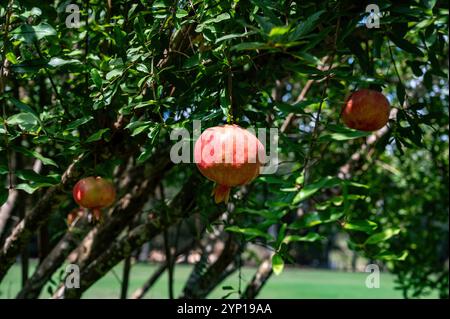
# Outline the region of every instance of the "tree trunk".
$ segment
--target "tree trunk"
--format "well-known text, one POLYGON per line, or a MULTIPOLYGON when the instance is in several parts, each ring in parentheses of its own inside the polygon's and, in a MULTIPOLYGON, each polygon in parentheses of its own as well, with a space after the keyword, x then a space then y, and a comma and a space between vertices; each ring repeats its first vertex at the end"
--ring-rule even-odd
POLYGON ((208 267, 205 273, 197 277, 197 280, 193 281, 187 283, 183 290, 182 296, 179 298, 186 299, 197 299, 204 298, 222 281, 230 274, 237 269, 236 265, 231 265, 231 270, 229 266, 232 262, 236 261, 240 247, 239 243, 236 240, 233 235, 230 235, 220 256, 213 264, 208 267))
POLYGON ((131 255, 126 258, 125 257, 124 264, 123 273, 121 286, 121 290, 120 299, 127 299, 127 295, 129 283, 129 279, 131 267, 131 255))
POLYGON ((265 284, 272 274, 273 272, 272 267, 271 258, 266 258, 260 265, 257 270, 255 274, 250 282, 247 286, 244 292, 241 296, 242 299, 254 299, 258 295, 265 284))
POLYGON ((73 226, 55 246, 51 251, 38 266, 33 274, 29 279, 27 283, 18 294, 15 298, 22 299, 34 299, 39 297, 40 293, 46 282, 50 279, 52 275, 62 264, 69 253, 77 246, 79 242, 88 232, 88 220, 87 216, 84 216, 74 221, 73 226))

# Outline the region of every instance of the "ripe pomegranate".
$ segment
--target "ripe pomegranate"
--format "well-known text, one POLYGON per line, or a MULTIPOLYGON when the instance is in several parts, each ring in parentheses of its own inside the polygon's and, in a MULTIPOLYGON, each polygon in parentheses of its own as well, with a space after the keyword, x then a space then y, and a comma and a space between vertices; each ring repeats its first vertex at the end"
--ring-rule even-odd
POLYGON ((258 176, 261 163, 264 159, 265 153, 264 146, 253 134, 237 125, 223 125, 209 128, 204 131, 196 142, 194 149, 194 159, 200 172, 207 178, 215 182, 216 186, 213 191, 216 203, 223 202, 228 203, 231 187, 243 185, 248 183, 258 176))
POLYGON ((75 201, 82 207, 86 208, 91 209, 95 219, 99 220, 101 215, 101 209, 110 206, 114 202, 116 195, 115 189, 112 183, 106 180, 101 177, 88 177, 84 178, 77 182, 73 189, 73 196, 75 201))
POLYGON ((385 126, 389 119, 390 107, 389 102, 383 94, 377 91, 366 89, 362 89, 352 93, 346 101, 342 111, 342 117, 345 124, 350 128, 365 131, 375 131, 385 126))

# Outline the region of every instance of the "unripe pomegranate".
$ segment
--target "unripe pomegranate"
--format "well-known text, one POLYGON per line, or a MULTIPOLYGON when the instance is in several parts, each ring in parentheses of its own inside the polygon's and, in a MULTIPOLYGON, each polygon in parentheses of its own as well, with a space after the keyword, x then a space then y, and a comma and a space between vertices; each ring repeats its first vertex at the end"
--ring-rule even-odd
POLYGON ((216 203, 224 202, 228 202, 231 187, 243 185, 248 183, 258 176, 260 167, 265 155, 264 145, 253 134, 237 125, 224 125, 206 129, 196 142, 194 149, 194 158, 198 168, 203 175, 216 183, 213 193, 216 203))
POLYGON ((352 93, 346 101, 342 111, 342 119, 347 127, 363 131, 375 131, 385 126, 389 119, 390 107, 389 102, 383 94, 374 90, 362 89, 352 93))
POLYGON ((115 189, 112 183, 106 180, 101 177, 88 177, 84 178, 77 182, 73 189, 73 196, 75 201, 81 206, 85 208, 91 209, 94 216, 97 221, 100 217, 100 209, 110 206, 114 202, 116 195, 115 189))

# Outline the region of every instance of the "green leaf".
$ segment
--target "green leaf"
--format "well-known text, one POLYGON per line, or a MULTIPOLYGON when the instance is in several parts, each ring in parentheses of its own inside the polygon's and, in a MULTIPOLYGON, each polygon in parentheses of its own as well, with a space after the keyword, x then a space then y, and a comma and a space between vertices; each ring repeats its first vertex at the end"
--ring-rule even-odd
POLYGON ((50 67, 55 68, 63 66, 69 64, 81 64, 81 62, 80 61, 75 59, 67 60, 57 57, 52 57, 48 63, 46 64, 50 67))
POLYGON ((150 126, 149 124, 145 125, 142 125, 137 127, 132 131, 131 136, 135 136, 147 130, 150 126))
POLYGON ((277 275, 281 274, 284 268, 284 262, 282 258, 279 254, 278 255, 277 253, 272 256, 272 268, 275 275, 277 275))
POLYGON ((230 226, 225 228, 225 232, 226 231, 243 234, 250 237, 262 237, 271 240, 273 239, 271 235, 256 228, 241 228, 237 226, 230 226))
POLYGON ((355 139, 368 136, 372 133, 370 132, 366 132, 352 129, 342 126, 340 126, 336 125, 332 126, 330 124, 329 131, 319 137, 319 141, 323 142, 332 141, 330 140, 339 141, 343 141, 348 140, 355 139))
POLYGON ((257 42, 244 42, 231 47, 231 50, 240 51, 249 50, 266 49, 270 48, 269 46, 263 43, 257 42))
POLYGON ((0 163, 0 175, 2 175, 8 173, 9 171, 8 167, 5 165, 1 165, 0 163))
POLYGON ((90 74, 92 80, 95 86, 99 89, 103 86, 102 85, 103 82, 101 77, 100 74, 97 69, 91 69, 90 74))
POLYGON ((320 213, 316 212, 307 213, 292 223, 287 227, 290 229, 296 230, 303 229, 313 227, 322 224, 329 223, 338 221, 344 214, 344 212, 334 209, 330 209, 329 211, 320 213))
POLYGON ((110 71, 106 74, 106 80, 108 80, 108 81, 118 76, 121 76, 123 74, 123 70, 121 69, 114 69, 110 71))
POLYGON ((17 64, 19 63, 17 59, 17 58, 13 52, 8 52, 5 56, 7 60, 13 64, 17 64))
POLYGON ((107 128, 103 128, 105 129, 101 129, 90 136, 86 139, 85 143, 89 143, 93 142, 98 141, 101 139, 102 139, 103 135, 111 129, 107 128))
POLYGON ((344 223, 343 228, 347 230, 360 231, 367 233, 371 233, 378 227, 377 224, 371 221, 367 220, 352 220, 344 223))
POLYGON ((403 107, 406 92, 405 89, 405 88, 401 82, 398 82, 396 88, 397 97, 399 101, 401 107, 402 105, 403 107))
POLYGON ((146 65, 141 63, 136 66, 136 70, 141 72, 144 73, 148 74, 150 73, 146 65))
POLYGON ((402 261, 406 259, 409 254, 408 251, 405 251, 398 255, 388 251, 382 251, 382 252, 372 257, 374 258, 374 259, 386 261, 402 261))
POLYGON ((308 106, 311 108, 315 108, 315 104, 317 104, 315 100, 305 100, 305 101, 298 102, 300 103, 291 104, 284 102, 278 101, 274 103, 278 109, 284 113, 289 114, 289 113, 300 114, 307 114, 304 109, 308 106))
POLYGON ((17 28, 10 32, 12 33, 14 39, 22 41, 29 43, 33 43, 34 41, 43 39, 45 37, 56 35, 56 31, 53 27, 46 23, 41 23, 38 25, 33 26, 28 24, 22 24, 17 28))
POLYGON ((39 121, 39 114, 30 106, 14 98, 10 98, 9 100, 20 110, 24 112, 32 113, 39 121))
POLYGON ((351 132, 341 133, 343 132, 337 133, 337 132, 329 134, 324 135, 319 138, 320 141, 330 141, 328 140, 342 141, 354 139, 369 136, 371 132, 366 132, 355 130, 351 132))
POLYGON ((216 44, 223 41, 232 39, 244 37, 258 33, 255 31, 250 31, 240 34, 228 34, 217 39, 216 40, 215 42, 216 44))
POLYGON ((138 157, 137 160, 137 164, 141 164, 145 162, 152 154, 152 149, 154 149, 150 146, 151 147, 146 147, 141 153, 138 157))
POLYGON ((9 125, 18 125, 21 129, 26 131, 30 131, 37 128, 38 123, 39 125, 39 120, 34 114, 30 113, 20 112, 22 113, 15 114, 10 117, 6 120, 9 125))
POLYGON ((90 116, 85 116, 78 119, 68 124, 65 129, 69 131, 73 130, 79 127, 80 126, 85 124, 93 120, 93 116, 89 115, 90 116))
POLYGON ((7 189, 3 187, 1 187, 0 190, 0 206, 1 206, 7 201, 9 194, 9 193, 8 189, 7 189))
POLYGON ((340 180, 338 178, 327 176, 314 183, 306 185, 303 189, 300 190, 294 198, 292 202, 293 205, 296 205, 301 202, 315 194, 318 191, 322 188, 329 187, 333 187, 340 184, 340 180))
POLYGON ((149 134, 148 132, 148 137, 150 141, 150 142, 152 146, 155 142, 155 141, 159 134, 161 129, 161 125, 159 124, 158 123, 155 127, 151 128, 149 134))
POLYGON ((278 217, 278 215, 276 211, 265 209, 254 209, 242 207, 238 207, 235 211, 236 214, 251 214, 260 216, 266 219, 277 219, 278 217))
POLYGON ((57 167, 59 166, 51 159, 45 157, 36 151, 24 148, 25 147, 19 146, 12 146, 13 149, 25 155, 26 156, 35 158, 41 160, 43 164, 47 165, 51 165, 57 167))
POLYGON ((196 66, 199 65, 200 61, 200 53, 197 53, 190 57, 186 60, 185 60, 183 64, 183 68, 188 69, 196 66))
POLYGON ((188 16, 189 13, 185 10, 178 8, 176 14, 176 18, 180 19, 184 17, 188 16))
POLYGON ((283 223, 278 233, 277 240, 275 246, 276 249, 277 247, 277 250, 283 241, 285 237, 287 225, 286 223, 283 223))
POLYGON ((272 38, 274 38, 279 37, 284 35, 290 31, 290 27, 288 26, 274 26, 269 33, 269 37, 272 38))
POLYGON ((55 185, 51 183, 33 183, 29 184, 25 183, 21 183, 17 185, 16 184, 15 188, 27 192, 28 194, 32 194, 37 190, 44 187, 49 187, 55 185))
POLYGON ((415 55, 416 56, 423 57, 424 55, 422 51, 417 47, 413 44, 405 39, 398 36, 394 33, 390 33, 389 37, 396 46, 407 52, 415 55))
POLYGON ((324 239, 325 237, 322 236, 317 233, 313 232, 309 232, 308 234, 304 236, 294 235, 287 235, 283 241, 284 243, 288 244, 291 242, 313 242, 324 239))
POLYGON ((365 242, 366 246, 368 244, 376 244, 380 242, 385 241, 396 235, 400 233, 400 229, 396 228, 391 228, 383 231, 382 232, 371 235, 365 242))
POLYGON ((204 29, 205 27, 209 25, 218 23, 222 21, 227 20, 231 18, 230 14, 226 13, 223 13, 212 19, 209 19, 198 25, 197 26, 195 30, 197 33, 201 33, 204 29))
POLYGON ((289 41, 294 41, 299 39, 306 35, 315 28, 317 24, 319 21, 320 16, 326 11, 322 10, 321 10, 309 16, 305 21, 301 22, 294 28, 289 36, 289 41))
POLYGON ((16 170, 14 173, 17 177, 23 180, 37 183, 48 184, 54 185, 59 183, 59 179, 51 176, 44 176, 37 173, 32 170, 16 170))

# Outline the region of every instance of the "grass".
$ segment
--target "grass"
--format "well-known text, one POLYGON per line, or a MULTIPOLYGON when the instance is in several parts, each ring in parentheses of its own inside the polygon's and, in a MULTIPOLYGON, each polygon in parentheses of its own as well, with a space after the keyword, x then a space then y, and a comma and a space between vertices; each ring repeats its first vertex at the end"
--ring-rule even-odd
MULTIPOLYGON (((267 283, 258 297, 263 298, 280 298, 297 299, 320 298, 358 298, 382 298, 386 299, 397 298, 402 298, 402 293, 394 288, 394 276, 388 273, 381 273, 380 282, 380 288, 366 289, 365 282, 368 273, 352 273, 327 270, 302 269, 298 268, 286 268, 280 276, 273 275, 267 283)), ((118 298, 120 291, 120 279, 122 271, 122 264, 114 267, 114 272, 110 272, 84 293, 83 298, 118 298)), ((17 263, 10 270, 6 277, 0 285, 0 298, 14 298, 20 288, 20 267, 17 263)), ((132 267, 130 279, 129 294, 139 287, 152 273, 159 266, 152 264, 136 264, 132 267)), ((176 265, 174 283, 175 295, 179 296, 192 267, 188 265, 176 265)), ((225 286, 230 286, 237 290, 239 286, 239 273, 236 272, 215 289, 208 298, 220 298, 232 291, 221 289, 225 286)), ((167 298, 168 294, 167 287, 167 273, 165 273, 147 293, 146 298, 167 298)), ((249 267, 243 267, 241 274, 241 285, 243 289, 246 283, 251 279, 256 269, 249 267)), ((50 296, 47 285, 43 290, 40 297, 45 299, 50 296)), ((238 294, 234 293, 229 298, 236 298, 238 294)), ((32 262, 29 268, 34 268, 36 264, 32 262)), ((436 298, 437 294, 430 296, 436 298)))

